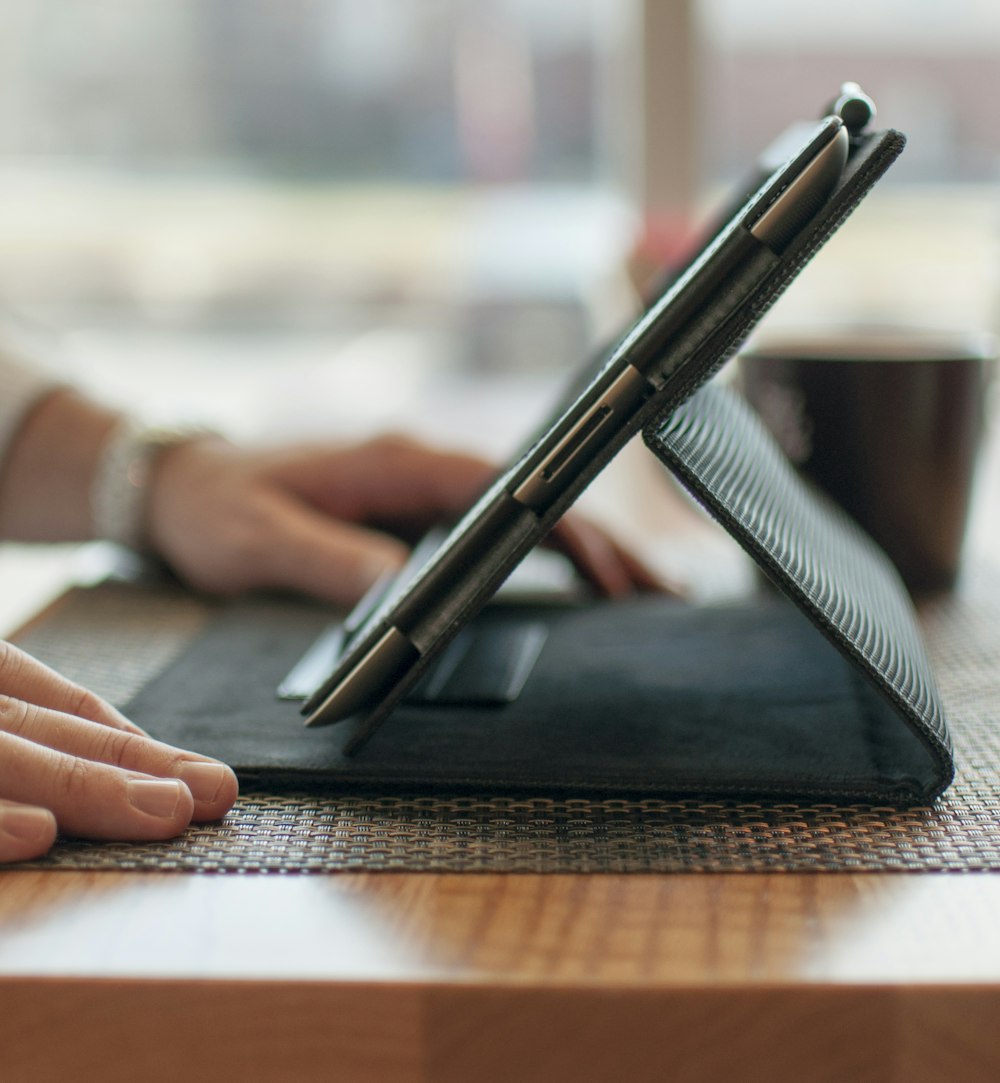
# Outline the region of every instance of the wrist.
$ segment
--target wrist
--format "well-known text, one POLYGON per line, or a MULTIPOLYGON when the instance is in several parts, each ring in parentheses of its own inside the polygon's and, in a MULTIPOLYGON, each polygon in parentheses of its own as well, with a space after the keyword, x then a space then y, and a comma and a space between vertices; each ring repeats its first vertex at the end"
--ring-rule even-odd
POLYGON ((0 469, 0 533, 5 539, 45 542, 79 541, 91 536, 90 486, 102 448, 121 418, 120 414, 90 401, 71 388, 56 388, 37 402, 24 419, 13 439, 0 469))
POLYGON ((216 435, 206 429, 194 426, 174 427, 146 426, 132 419, 125 419, 110 432, 99 458, 90 490, 92 536, 113 541, 139 551, 150 550, 149 515, 154 479, 163 459, 173 450, 198 439, 216 435))

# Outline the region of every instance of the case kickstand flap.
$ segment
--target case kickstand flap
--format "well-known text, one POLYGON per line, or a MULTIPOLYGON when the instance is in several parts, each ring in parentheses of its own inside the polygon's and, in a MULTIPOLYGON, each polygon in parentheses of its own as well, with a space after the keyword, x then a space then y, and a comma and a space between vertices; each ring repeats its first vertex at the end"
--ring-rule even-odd
POLYGON ((951 781, 954 771, 952 748, 938 694, 909 597, 889 559, 846 514, 798 475, 749 406, 735 392, 717 383, 701 389, 665 419, 646 428, 645 443, 744 548, 777 587, 794 602, 855 667, 883 701, 878 713, 879 777, 873 780, 874 791, 903 792, 916 799, 936 797, 951 781))

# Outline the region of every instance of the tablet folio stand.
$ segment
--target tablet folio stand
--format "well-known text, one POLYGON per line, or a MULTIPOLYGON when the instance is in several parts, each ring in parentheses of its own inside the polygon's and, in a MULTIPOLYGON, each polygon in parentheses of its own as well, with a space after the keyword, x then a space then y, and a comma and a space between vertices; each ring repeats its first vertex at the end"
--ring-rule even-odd
MULTIPOLYGON (((329 613, 306 602, 256 598, 229 604, 178 660, 142 690, 126 711, 159 739, 226 760, 243 776, 273 788, 312 781, 335 787, 350 785, 658 794, 704 794, 876 801, 902 805, 934 800, 952 780, 953 758, 942 710, 908 597, 888 559, 849 518, 799 478, 746 403, 724 386, 711 384, 699 390, 686 385, 658 416, 641 418, 645 444, 742 545, 778 589, 722 606, 695 606, 660 597, 556 609, 489 606, 474 622, 484 640, 517 641, 526 627, 541 649, 518 695, 484 706, 468 693, 468 668, 445 694, 404 702, 355 756, 344 753, 358 727, 353 721, 305 731, 296 707, 275 697, 279 685, 329 622, 329 613)), ((841 222, 903 146, 899 132, 876 136, 852 162, 843 181, 812 228, 794 242, 785 277, 791 277, 841 222)), ((771 283, 736 322, 717 328, 717 365, 731 353, 784 285, 771 283)))
POLYGON ((275 698, 276 686, 330 619, 323 609, 297 601, 253 598, 230 604, 165 674, 153 680, 128 707, 129 715, 159 738, 225 759, 244 777, 276 787, 322 781, 332 788, 347 785, 515 790, 804 797, 911 804, 931 800, 949 784, 953 770, 949 738, 909 599, 888 560, 856 525, 799 478, 748 406, 730 389, 714 383, 644 432, 647 445, 750 553, 777 587, 736 603, 701 606, 661 597, 562 608, 491 606, 477 620, 503 630, 544 625, 548 635, 530 677, 514 701, 485 706, 446 702, 403 703, 358 755, 344 755, 353 723, 306 731, 294 706, 275 698))

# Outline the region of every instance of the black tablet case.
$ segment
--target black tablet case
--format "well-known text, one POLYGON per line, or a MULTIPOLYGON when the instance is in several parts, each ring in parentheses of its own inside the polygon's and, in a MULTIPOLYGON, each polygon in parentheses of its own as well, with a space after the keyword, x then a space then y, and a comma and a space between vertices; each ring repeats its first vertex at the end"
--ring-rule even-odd
MULTIPOLYGON (((627 423, 600 446, 537 520, 529 513, 513 516, 504 508, 500 522, 489 514, 466 525, 462 580, 458 589, 448 591, 434 611, 402 616, 413 642, 432 643, 439 649, 473 620, 510 573, 630 439, 688 397, 718 371, 789 284, 856 207, 905 146, 905 136, 892 130, 852 138, 852 150, 840 180, 814 218, 777 254, 762 245, 739 274, 718 288, 715 301, 703 307, 685 330, 660 342, 666 370, 672 373, 663 391, 644 401, 627 423), (479 540, 476 546, 467 544, 474 532, 479 540)), ((366 713, 363 725, 354 727, 353 750, 382 724, 433 664, 435 651, 424 652, 366 713)), ((382 623, 359 634, 367 649, 389 628, 385 611, 379 607, 382 623)))
MULTIPOLYGON (((692 394, 688 387, 644 426, 644 442, 749 552, 776 588, 725 606, 696 606, 659 596, 561 609, 490 607, 476 619, 482 630, 546 629, 547 639, 524 687, 514 701, 481 706, 464 703, 400 703, 367 745, 352 757, 345 754, 356 723, 305 731, 295 705, 276 699, 275 688, 329 621, 328 612, 304 602, 253 598, 230 604, 168 670, 142 690, 126 710, 133 719, 163 740, 226 760, 245 778, 279 786, 321 781, 332 787, 352 785, 559 791, 807 797, 909 804, 933 800, 951 781, 954 763, 943 714, 909 599, 887 557, 845 515, 802 482, 751 410, 730 389, 713 383, 692 394)), ((857 192, 830 213, 845 216, 898 148, 889 132, 860 161, 857 192)), ((828 221, 800 243, 803 263, 835 225, 828 221)), ((719 332, 736 341, 732 327, 719 332)))
POLYGON ((356 784, 643 793, 708 793, 885 801, 903 804, 932 800, 953 776, 951 748, 935 686, 908 597, 889 561, 850 519, 803 483, 742 399, 725 387, 711 384, 644 434, 648 445, 747 549, 777 588, 737 602, 704 607, 658 596, 561 608, 493 606, 477 619, 487 626, 546 626, 549 638, 517 699, 488 706, 402 703, 358 755, 344 755, 353 723, 306 731, 294 705, 276 698, 278 683, 330 620, 327 610, 286 599, 248 599, 229 604, 180 658, 133 699, 126 712, 158 738, 226 760, 243 776, 279 786, 321 779, 332 785, 356 784))

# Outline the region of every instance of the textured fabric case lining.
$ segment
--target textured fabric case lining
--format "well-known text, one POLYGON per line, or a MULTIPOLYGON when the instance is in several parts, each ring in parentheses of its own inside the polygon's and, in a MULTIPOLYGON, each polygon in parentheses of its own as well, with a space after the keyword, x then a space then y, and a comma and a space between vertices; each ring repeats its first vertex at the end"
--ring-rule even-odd
POLYGON ((892 704, 897 718, 911 730, 923 752, 915 758, 914 789, 936 797, 950 782, 954 773, 953 752, 936 686, 908 596, 893 566, 879 548, 844 512, 802 481, 744 402, 736 394, 712 384, 700 390, 658 424, 650 425, 643 434, 646 444, 743 547, 771 579, 892 704))

